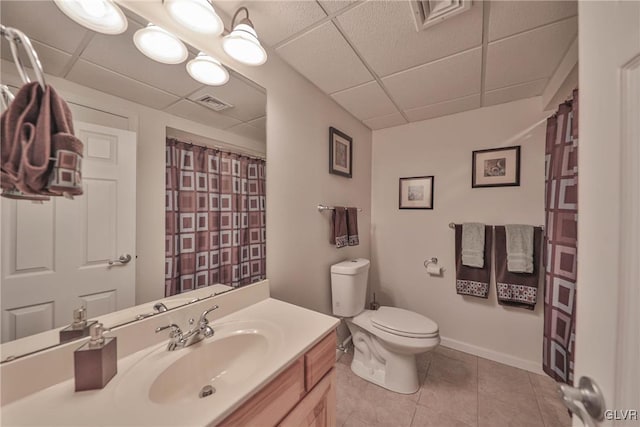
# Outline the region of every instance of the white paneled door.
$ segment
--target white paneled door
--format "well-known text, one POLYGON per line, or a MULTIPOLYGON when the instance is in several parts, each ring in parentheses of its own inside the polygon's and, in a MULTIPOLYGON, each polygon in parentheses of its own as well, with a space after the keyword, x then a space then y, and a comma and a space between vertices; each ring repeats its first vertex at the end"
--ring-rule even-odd
POLYGON ((566 390, 564 398, 577 407, 573 414, 582 415, 583 421, 574 416, 574 426, 612 426, 640 426, 640 238, 640 1, 579 1, 579 182, 578 259, 575 384, 581 390, 566 390), (598 385, 604 401, 602 407, 598 407, 596 393, 590 391, 589 381, 579 378, 590 378, 598 385))
POLYGON ((2 198, 2 233, 1 278, 2 342, 20 338, 71 323, 73 309, 85 305, 89 318, 134 305, 135 296, 136 133, 128 131, 79 122, 74 122, 76 134, 84 144, 84 155, 82 167, 84 194, 71 200, 61 197, 54 197, 49 201, 39 204, 2 198), (128 254, 131 261, 108 263, 128 254))

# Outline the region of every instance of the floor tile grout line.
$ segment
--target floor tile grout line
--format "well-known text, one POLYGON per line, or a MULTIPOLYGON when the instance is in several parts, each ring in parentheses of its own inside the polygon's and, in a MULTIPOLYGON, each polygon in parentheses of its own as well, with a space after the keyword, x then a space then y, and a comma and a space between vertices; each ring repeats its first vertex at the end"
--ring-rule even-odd
POLYGON ((480 386, 479 381, 479 359, 480 358, 476 357, 476 409, 476 426, 478 426, 479 427, 480 423, 479 421, 480 417, 480 405, 479 390, 480 386))
POLYGON ((414 405, 413 414, 410 421, 409 426, 409 427, 413 427, 413 422, 415 418, 415 416, 417 412, 417 405, 418 404, 414 405))
POLYGON ((547 425, 547 423, 544 416, 543 417, 543 413, 539 398, 538 396, 534 394, 538 410, 540 417, 544 426, 546 427, 547 425))

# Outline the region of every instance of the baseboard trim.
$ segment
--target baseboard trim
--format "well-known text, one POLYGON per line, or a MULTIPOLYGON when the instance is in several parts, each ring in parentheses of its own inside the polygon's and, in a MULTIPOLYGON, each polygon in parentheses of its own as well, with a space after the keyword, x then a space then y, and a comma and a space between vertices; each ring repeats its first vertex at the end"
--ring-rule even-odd
POLYGON ((441 345, 449 348, 471 354, 510 366, 526 370, 530 372, 543 375, 544 373, 538 363, 529 360, 523 359, 499 352, 460 341, 444 337, 441 337, 441 345))

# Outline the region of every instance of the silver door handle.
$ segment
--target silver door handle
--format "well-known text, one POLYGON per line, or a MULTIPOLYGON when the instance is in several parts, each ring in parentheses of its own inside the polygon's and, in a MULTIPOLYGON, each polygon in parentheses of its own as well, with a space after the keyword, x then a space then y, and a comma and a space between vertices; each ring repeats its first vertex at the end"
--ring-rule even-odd
POLYGON ((568 408, 581 419, 585 426, 590 427, 597 427, 597 421, 601 421, 604 419, 605 403, 604 398, 600 389, 592 379, 588 377, 581 377, 579 381, 578 387, 572 387, 564 384, 559 386, 565 406, 568 408))
POLYGON ((132 260, 132 256, 129 254, 123 254, 117 259, 108 261, 108 265, 111 266, 117 263, 123 264, 127 264, 128 263, 132 260))

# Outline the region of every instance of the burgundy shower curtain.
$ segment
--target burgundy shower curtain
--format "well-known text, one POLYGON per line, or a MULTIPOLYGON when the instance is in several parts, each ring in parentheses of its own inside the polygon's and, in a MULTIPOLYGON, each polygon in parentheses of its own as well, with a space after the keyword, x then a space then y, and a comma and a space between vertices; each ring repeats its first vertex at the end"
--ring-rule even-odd
POLYGON ((557 381, 573 384, 573 368, 575 341, 576 282, 577 276, 578 164, 578 89, 573 92, 573 100, 560 105, 556 114, 547 120, 546 147, 546 216, 544 244, 546 265, 544 313, 543 370, 557 381))
POLYGON ((218 283, 239 287, 265 278, 266 263, 265 192, 265 161, 241 155, 186 143, 173 139, 166 139, 166 218, 165 253, 165 295, 169 296, 218 283))

